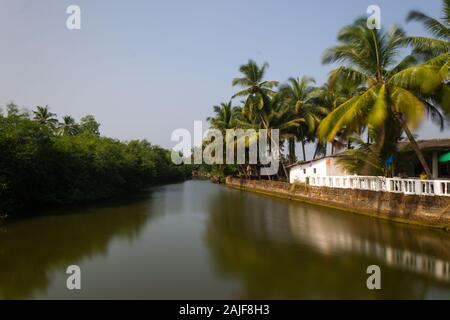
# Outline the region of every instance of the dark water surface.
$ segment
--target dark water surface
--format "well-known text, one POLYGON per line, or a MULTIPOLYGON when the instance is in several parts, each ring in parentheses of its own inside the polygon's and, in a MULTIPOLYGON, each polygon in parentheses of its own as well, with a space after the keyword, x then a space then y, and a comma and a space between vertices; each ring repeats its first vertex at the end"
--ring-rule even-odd
POLYGON ((326 208, 313 206, 239 191, 206 182, 190 181, 183 183, 154 188, 145 195, 126 201, 52 212, 45 216, 8 222, 0 227, 0 298, 47 298, 202 299, 243 299, 382 298, 417 299, 431 298, 450 299, 450 233, 443 231, 387 222, 326 208), (79 265, 82 273, 82 290, 70 292, 66 286, 66 267, 73 264, 79 265), (366 285, 366 267, 374 264, 380 266, 382 290, 369 291, 366 285))

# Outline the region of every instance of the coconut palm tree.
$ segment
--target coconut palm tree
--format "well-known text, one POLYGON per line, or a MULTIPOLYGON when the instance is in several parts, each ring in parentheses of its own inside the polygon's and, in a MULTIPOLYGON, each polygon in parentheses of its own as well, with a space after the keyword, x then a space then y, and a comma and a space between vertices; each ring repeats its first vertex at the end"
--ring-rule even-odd
POLYGON ((214 106, 213 108, 215 115, 214 117, 208 117, 207 120, 211 123, 211 127, 222 131, 222 133, 227 129, 231 129, 235 127, 235 107, 232 106, 232 101, 226 103, 222 103, 218 106, 214 106))
MULTIPOLYGON (((432 37, 423 37, 417 36, 407 37, 405 42, 414 48, 414 53, 426 60, 428 64, 435 64, 441 67, 440 71, 442 75, 447 74, 445 80, 446 85, 442 86, 440 90, 434 95, 423 99, 436 108, 439 104, 450 120, 450 90, 449 86, 450 80, 448 76, 449 72, 450 60, 450 0, 443 0, 442 5, 442 14, 441 19, 435 19, 419 11, 411 11, 407 17, 407 21, 414 21, 421 22, 432 37)), ((440 115, 438 114, 432 118, 443 128, 443 124, 440 115)))
POLYGON ((59 124, 59 130, 60 134, 65 135, 73 136, 77 134, 78 133, 80 129, 74 118, 70 116, 64 116, 63 118, 63 122, 59 124))
POLYGON ((345 151, 342 157, 338 158, 338 163, 348 172, 352 174, 364 175, 366 173, 361 170, 369 165, 373 174, 378 176, 387 174, 387 169, 381 160, 377 155, 371 155, 374 151, 370 143, 364 142, 359 134, 352 134, 347 138, 358 148, 350 149, 345 151))
POLYGON ((425 28, 433 37, 426 37, 414 36, 406 38, 406 42, 414 48, 416 53, 423 55, 428 59, 439 55, 448 53, 450 50, 450 0, 442 0, 442 14, 441 19, 435 19, 419 11, 411 10, 407 17, 407 22, 414 21, 419 22, 423 24, 425 28))
POLYGON ((249 60, 247 64, 241 66, 239 70, 244 76, 240 78, 234 78, 232 81, 232 85, 244 88, 232 96, 232 99, 239 97, 245 97, 245 102, 242 111, 251 119, 257 116, 259 112, 263 109, 269 98, 274 96, 276 92, 271 89, 279 85, 277 81, 263 81, 268 64, 266 62, 260 67, 254 60, 249 60))
POLYGON ((301 78, 292 78, 288 79, 288 83, 281 86, 280 91, 289 106, 294 113, 296 118, 303 119, 301 124, 297 127, 293 127, 293 136, 288 140, 289 148, 289 157, 291 163, 295 162, 295 139, 301 142, 303 156, 303 160, 306 161, 305 145, 315 135, 316 128, 321 120, 328 112, 324 107, 319 106, 314 103, 314 96, 312 94, 315 89, 312 84, 315 84, 315 79, 305 76, 301 78))
POLYGON ((404 131, 427 175, 431 177, 431 172, 427 163, 413 136, 412 131, 423 119, 427 107, 421 96, 432 96, 442 85, 443 79, 438 66, 430 65, 412 66, 415 60, 412 56, 408 56, 396 64, 399 51, 404 43, 405 33, 399 28, 395 26, 388 31, 366 28, 366 19, 359 19, 354 24, 344 27, 338 35, 339 45, 325 51, 323 58, 323 63, 331 63, 336 62, 345 64, 333 71, 334 75, 359 83, 364 86, 365 90, 343 103, 329 114, 321 123, 318 130, 319 138, 332 141, 340 130, 359 127, 365 125, 376 132, 376 140, 373 146, 373 154, 380 155, 386 140, 386 127, 388 123, 394 123, 404 131))
MULTIPOLYGON (((325 84, 320 87, 315 89, 311 94, 315 104, 319 105, 326 109, 328 114, 334 110, 343 103, 350 99, 357 94, 363 91, 364 87, 359 82, 351 81, 348 79, 343 79, 336 74, 332 73, 325 84)), ((348 147, 351 142, 346 139, 351 133, 356 132, 360 135, 364 130, 364 126, 360 127, 352 127, 348 126, 346 130, 342 130, 336 134, 336 136, 331 143, 331 153, 334 154, 336 147, 343 147, 347 144, 348 147)))
POLYGON ((45 107, 41 106, 36 106, 37 110, 33 112, 34 116, 34 120, 35 120, 44 125, 46 125, 52 128, 53 128, 57 125, 58 121, 55 117, 57 115, 55 114, 50 112, 48 106, 46 105, 45 107))
MULTIPOLYGON (((297 130, 305 121, 290 105, 287 101, 284 95, 281 92, 276 94, 271 98, 266 99, 265 104, 265 108, 258 112, 259 117, 250 118, 247 113, 243 112, 236 113, 236 126, 245 129, 254 129, 257 133, 261 129, 267 129, 268 136, 272 143, 276 142, 272 138, 272 130, 275 129, 279 130, 279 135, 280 141, 278 141, 280 150, 282 150, 285 142, 295 137, 297 130)), ((282 168, 285 176, 289 177, 284 163, 282 159, 280 159, 282 168)), ((236 110, 242 111, 243 108, 237 108, 236 110)))

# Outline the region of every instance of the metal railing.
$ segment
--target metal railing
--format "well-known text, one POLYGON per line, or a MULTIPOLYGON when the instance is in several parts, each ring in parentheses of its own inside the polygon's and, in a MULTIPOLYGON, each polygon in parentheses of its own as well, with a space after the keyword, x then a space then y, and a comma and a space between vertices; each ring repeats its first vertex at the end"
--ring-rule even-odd
POLYGON ((322 186, 334 188, 355 189, 386 192, 401 193, 411 195, 446 196, 450 196, 450 180, 427 180, 411 179, 391 178, 371 176, 329 176, 319 177, 311 176, 309 179, 309 185, 321 187, 322 186))

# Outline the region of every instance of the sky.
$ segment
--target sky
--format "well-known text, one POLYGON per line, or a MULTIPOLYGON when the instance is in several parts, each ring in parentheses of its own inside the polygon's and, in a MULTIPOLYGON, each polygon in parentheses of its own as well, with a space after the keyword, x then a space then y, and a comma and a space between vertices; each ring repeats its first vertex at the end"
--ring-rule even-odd
MULTIPOLYGON (((336 44, 336 36, 340 28, 361 16, 367 16, 366 12, 368 5, 377 4, 381 9, 382 26, 388 27, 395 23, 401 25, 410 35, 424 35, 421 24, 405 22, 406 14, 412 9, 417 9, 435 17, 440 17, 441 0, 307 0, 232 0, 198 1, 148 0, 144 1, 80 0, 0 0, 0 107, 11 101, 30 110, 38 105, 48 105, 52 111, 60 116, 71 115, 78 119, 87 114, 93 114, 101 124, 101 134, 124 140, 145 139, 168 148, 176 145, 169 139, 173 130, 183 127, 193 132, 194 120, 204 120, 212 114, 212 106, 228 100, 237 89, 231 86, 232 78, 239 76, 238 68, 251 58, 260 63, 269 62, 266 79, 284 81, 290 77, 306 75, 314 77, 319 85, 324 82, 333 66, 321 65, 321 55, 325 49, 336 44), (81 30, 70 30, 66 28, 67 7, 74 4, 81 8, 81 30)), ((426 122, 418 132, 421 138, 450 136, 449 128, 442 132, 426 122)))

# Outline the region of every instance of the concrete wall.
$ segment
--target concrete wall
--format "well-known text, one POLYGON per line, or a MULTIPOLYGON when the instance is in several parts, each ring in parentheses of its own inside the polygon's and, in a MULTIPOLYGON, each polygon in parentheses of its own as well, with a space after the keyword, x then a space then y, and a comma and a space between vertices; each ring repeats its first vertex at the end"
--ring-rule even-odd
POLYGON ((315 204, 373 216, 400 222, 425 225, 450 230, 450 197, 432 196, 417 196, 383 192, 377 192, 364 190, 348 189, 342 189, 322 187, 314 187, 303 184, 291 184, 283 182, 262 180, 246 180, 228 177, 226 183, 228 186, 244 190, 252 191, 315 204))

